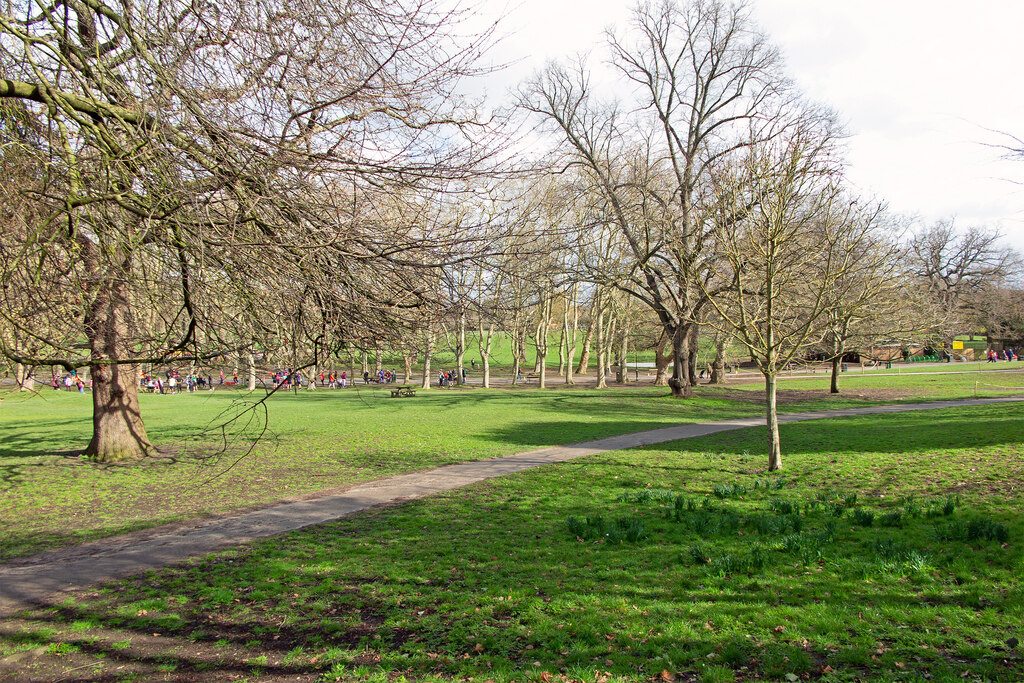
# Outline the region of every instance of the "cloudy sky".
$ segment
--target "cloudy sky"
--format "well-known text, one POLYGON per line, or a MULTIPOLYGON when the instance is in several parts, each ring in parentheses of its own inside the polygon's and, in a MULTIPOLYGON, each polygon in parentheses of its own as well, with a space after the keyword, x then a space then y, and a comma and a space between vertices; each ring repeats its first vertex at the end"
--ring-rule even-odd
MULTIPOLYGON (((1024 184, 1024 159, 1012 163, 986 144, 1008 141, 989 130, 1010 132, 1024 139, 1024 38, 1024 3, 1019 0, 986 0, 974 4, 941 0, 752 0, 753 18, 783 51, 788 73, 809 96, 836 109, 849 132, 850 180, 864 192, 884 197, 895 211, 916 215, 926 222, 953 216, 962 227, 978 224, 1000 229, 1014 247, 1024 252, 1024 184)), ((545 61, 588 50, 598 57, 604 28, 624 25, 632 2, 615 0, 510 0, 502 31, 507 34, 496 57, 516 62, 493 86, 504 88, 543 65, 545 61)))

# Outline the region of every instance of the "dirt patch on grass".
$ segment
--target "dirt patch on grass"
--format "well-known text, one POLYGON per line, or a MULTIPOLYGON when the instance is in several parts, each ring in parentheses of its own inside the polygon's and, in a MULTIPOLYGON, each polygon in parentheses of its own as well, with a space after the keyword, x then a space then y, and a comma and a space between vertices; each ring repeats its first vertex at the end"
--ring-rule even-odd
MULTIPOLYGON (((307 661, 294 661, 289 655, 289 646, 276 644, 268 649, 254 643, 244 646, 227 638, 200 642, 153 632, 148 633, 95 628, 56 637, 49 645, 34 647, 0 658, 0 680, 24 682, 63 681, 115 681, 134 680, 157 681, 229 681, 243 679, 266 681, 314 681, 320 678, 325 665, 307 661)), ((33 630, 46 626, 44 621, 9 621, 0 634, 31 639, 33 630)))

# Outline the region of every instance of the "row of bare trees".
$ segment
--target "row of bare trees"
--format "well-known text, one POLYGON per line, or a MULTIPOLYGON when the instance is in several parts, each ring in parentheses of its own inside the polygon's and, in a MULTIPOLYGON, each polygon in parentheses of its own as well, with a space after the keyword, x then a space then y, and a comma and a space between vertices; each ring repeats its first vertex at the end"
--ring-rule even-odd
POLYGON ((831 113, 806 102, 785 78, 777 52, 751 22, 745 7, 714 0, 666 0, 638 5, 625 32, 607 35, 608 60, 623 100, 604 99, 585 59, 548 67, 519 90, 518 107, 540 125, 534 141, 552 151, 516 173, 494 122, 459 92, 490 36, 462 36, 462 14, 439 0, 356 0, 336 6, 307 0, 259 0, 230 6, 180 0, 59 0, 49 5, 9 3, 0 17, 0 161, 5 172, 0 233, 0 353, 16 366, 88 369, 93 381, 94 427, 87 455, 105 461, 142 457, 152 450, 139 410, 137 367, 175 362, 239 364, 250 388, 255 387, 257 357, 314 374, 331 363, 380 363, 384 350, 404 357, 404 381, 420 365, 427 386, 436 348, 451 346, 459 378, 474 335, 487 387, 492 346, 499 332, 512 343, 513 374, 533 370, 543 386, 555 359, 567 384, 594 362, 601 387, 613 362, 623 383, 630 342, 655 349, 659 376, 678 398, 693 395, 701 334, 714 342, 713 381, 720 381, 730 339, 765 373, 773 469, 781 465, 775 417, 775 378, 779 369, 816 347, 835 362, 865 340, 902 340, 923 332, 939 312, 952 321, 1012 259, 990 264, 989 250, 965 242, 961 262, 928 246, 930 231, 918 236, 908 258, 896 244, 900 226, 880 205, 852 197, 843 180, 841 134, 831 113))
POLYGON ((962 324, 959 291, 1008 272, 1011 257, 985 247, 996 236, 975 230, 957 244, 938 227, 918 233, 907 249, 900 245, 900 224, 877 202, 865 201, 850 192, 843 177, 842 136, 834 114, 805 100, 784 76, 777 52, 751 22, 746 7, 712 0, 668 1, 638 5, 626 32, 607 34, 607 57, 620 98, 601 98, 601 83, 583 57, 569 64, 552 64, 521 89, 519 101, 554 139, 552 164, 572 173, 580 226, 590 246, 578 252, 579 275, 586 281, 621 291, 644 305, 671 344, 673 396, 686 397, 693 392, 695 339, 708 324, 737 341, 765 376, 770 470, 782 466, 776 412, 776 379, 780 370, 815 349, 833 361, 833 392, 843 354, 865 341, 903 344, 962 324), (932 237, 944 248, 960 254, 929 254, 932 237), (945 261, 972 258, 973 268, 954 268, 945 261))

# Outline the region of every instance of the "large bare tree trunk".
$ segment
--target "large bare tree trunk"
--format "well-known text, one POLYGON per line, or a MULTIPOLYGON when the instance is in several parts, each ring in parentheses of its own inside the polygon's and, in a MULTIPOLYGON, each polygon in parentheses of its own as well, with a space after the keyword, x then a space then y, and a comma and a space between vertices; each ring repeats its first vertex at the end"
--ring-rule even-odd
POLYGON ((304 384, 307 391, 314 391, 317 389, 317 385, 319 370, 318 364, 314 362, 310 367, 307 376, 308 381, 304 384))
POLYGON ((767 411, 766 420, 769 433, 768 471, 774 471, 781 469, 781 449, 777 415, 776 389, 777 377, 773 374, 766 374, 765 378, 767 411))
POLYGON ((605 334, 605 313, 604 308, 599 306, 596 321, 597 369, 596 389, 607 388, 606 377, 606 369, 607 365, 606 352, 606 346, 604 338, 605 334))
POLYGON ((699 325, 694 324, 690 326, 688 337, 688 347, 689 355, 687 367, 689 383, 693 386, 698 385, 698 372, 697 367, 699 338, 699 325))
POLYGON ((727 342, 727 337, 716 341, 716 354, 712 364, 712 371, 710 380, 710 384, 722 384, 725 380, 724 374, 725 356, 725 349, 727 342))
POLYGON ((247 353, 247 372, 248 378, 247 387, 249 391, 254 391, 256 387, 256 369, 254 355, 251 353, 247 353))
POLYGON ((493 336, 494 326, 493 322, 486 327, 486 332, 482 319, 478 324, 478 348, 482 364, 482 384, 483 388, 490 388, 490 368, 489 357, 491 353, 491 348, 493 336))
POLYGON ((577 300, 577 285, 574 285, 571 290, 570 300, 567 305, 571 305, 573 313, 573 317, 572 326, 566 339, 567 360, 564 372, 565 382, 566 386, 575 384, 573 376, 573 364, 576 347, 579 316, 579 309, 577 300))
POLYGON ((548 353, 548 333, 552 312, 552 297, 542 295, 541 303, 540 318, 535 338, 536 358, 536 371, 539 377, 539 388, 543 389, 546 388, 546 361, 548 353))
POLYGON ((512 377, 511 381, 513 385, 518 384, 519 376, 521 372, 522 365, 525 360, 525 330, 520 324, 519 320, 513 320, 511 335, 511 345, 513 360, 512 377))
POLYGON ((464 359, 466 347, 466 316, 464 310, 459 314, 458 323, 456 349, 457 384, 465 385, 464 359))
POLYGON ((621 332, 619 352, 619 360, 620 375, 618 379, 619 383, 630 383, 627 362, 628 364, 628 357, 629 335, 630 331, 625 319, 621 324, 621 332))
POLYGON ((838 378, 840 370, 841 360, 841 356, 837 355, 831 359, 830 393, 835 394, 840 393, 838 383, 838 378))
POLYGON ((661 337, 655 350, 655 357, 656 375, 654 383, 655 386, 668 386, 668 368, 672 361, 672 354, 668 336, 663 332, 661 337), (666 347, 669 348, 669 352, 665 353, 666 347))
POLYGON ((669 380, 669 385, 673 397, 680 398, 688 398, 693 396, 692 387, 688 376, 689 354, 689 336, 687 326, 681 325, 676 328, 672 336, 673 356, 673 376, 669 380))
POLYGON ((618 324, 618 320, 610 303, 606 317, 606 322, 604 334, 604 348, 603 355, 605 366, 605 375, 607 380, 611 372, 611 365, 613 361, 613 353, 615 346, 614 341, 618 324))
POLYGON ((425 333, 424 371, 421 388, 425 390, 431 388, 431 363, 434 340, 434 335, 432 330, 425 333))
MULTIPOLYGON (((538 322, 538 323, 534 330, 535 360, 533 370, 534 374, 540 372, 540 350, 539 346, 541 343, 542 327, 542 323, 538 322)), ((546 343, 546 335, 543 343, 546 343)))
MULTIPOLYGON (((153 453, 141 416, 138 397, 137 367, 118 364, 130 325, 130 312, 127 291, 130 260, 126 259, 119 272, 99 279, 95 297, 84 320, 84 331, 89 343, 93 363, 89 366, 92 380, 93 418, 93 435, 83 455, 101 462, 111 462, 139 459, 153 453)), ((91 261, 98 256, 92 253, 87 259, 91 261)))
POLYGON ((559 363, 558 368, 557 375, 561 376, 565 373, 566 357, 566 349, 568 341, 568 311, 566 308, 563 313, 558 346, 558 359, 559 363))
POLYGON ((24 364, 18 363, 16 366, 16 381, 20 391, 35 391, 35 380, 31 372, 32 368, 27 368, 24 364))
POLYGON ((584 336, 582 343, 581 358, 575 370, 576 374, 585 374, 588 368, 591 350, 591 346, 595 331, 595 322, 597 318, 597 297, 595 297, 595 302, 592 306, 590 321, 584 336))
POLYGON ((375 351, 375 372, 378 377, 383 367, 382 360, 382 350, 378 347, 375 351))
POLYGON ((137 459, 152 454, 153 448, 148 439, 140 412, 137 389, 136 370, 134 366, 113 364, 109 365, 94 364, 90 366, 93 388, 93 436, 83 455, 100 462, 112 462, 137 459))
POLYGON ((413 353, 409 352, 403 353, 403 377, 402 384, 409 385, 412 373, 413 353))
POLYGON ((536 371, 538 375, 538 386, 541 390, 546 388, 546 366, 547 350, 545 347, 542 351, 539 347, 537 353, 536 371))

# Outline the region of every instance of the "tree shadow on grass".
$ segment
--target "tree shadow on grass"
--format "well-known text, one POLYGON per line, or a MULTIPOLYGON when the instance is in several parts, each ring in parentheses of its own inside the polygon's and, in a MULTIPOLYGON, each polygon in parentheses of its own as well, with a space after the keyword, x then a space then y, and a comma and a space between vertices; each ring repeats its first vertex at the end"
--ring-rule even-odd
MULTIPOLYGON (((822 452, 871 452, 900 453, 963 448, 983 448, 1001 445, 1021 444, 1020 426, 1024 413, 1024 404, 1006 404, 995 406, 981 406, 835 418, 780 424, 783 453, 810 454, 822 452)), ((577 437, 585 431, 588 440, 635 431, 639 425, 633 421, 605 421, 585 422, 565 420, 556 422, 522 423, 483 432, 484 436, 495 441, 538 447, 559 442, 558 436, 577 437)), ((713 435, 656 444, 646 448, 680 451, 712 448, 719 453, 734 454, 762 450, 767 434, 765 426, 753 426, 713 435)), ((678 425, 679 420, 641 423, 644 429, 678 425)), ((591 416, 612 415, 614 411, 595 406, 584 414, 591 416)), ((750 415, 721 415, 718 419, 727 420, 750 415)))
MULTIPOLYGON (((115 675, 134 674, 146 678, 167 674, 190 681, 249 675, 262 680, 314 680, 340 663, 350 678, 368 678, 371 674, 491 678, 494 672, 570 672, 589 668, 625 677, 651 678, 661 670, 695 672, 711 661, 775 678, 791 673, 816 675, 827 665, 842 668, 826 642, 842 642, 847 632, 873 638, 871 622, 853 621, 840 633, 812 643, 779 631, 771 637, 717 633, 721 623, 740 624, 775 604, 794 610, 828 610, 798 579, 770 586, 759 574, 736 573, 734 591, 707 589, 702 583, 675 584, 660 573, 595 581, 597 570, 618 567, 644 548, 597 548, 605 559, 582 558, 552 566, 545 548, 527 548, 516 558, 518 576, 536 577, 527 589, 503 585, 512 580, 491 566, 473 567, 466 562, 497 552, 485 537, 467 545, 457 571, 398 564, 381 566, 377 576, 363 576, 350 569, 323 570, 322 580, 283 567, 280 560, 299 561, 311 533, 330 543, 330 526, 293 535, 295 553, 215 558, 113 585, 116 593, 43 606, 0 628, 0 638, 17 649, 31 648, 17 663, 0 661, 0 676, 30 664, 41 679, 55 680, 76 670, 102 669, 92 680, 112 680, 115 675), (679 605, 707 604, 708 614, 663 612, 646 619, 646 607, 662 609, 667 595, 679 605), (477 596, 481 614, 458 613, 467 608, 452 597, 467 593, 477 596), (592 605, 605 604, 604 612, 574 616, 568 605, 592 605), (706 635, 681 637, 670 630, 679 623, 706 635), (550 632, 550 619, 565 621, 566 632, 550 632), (672 664, 661 656, 683 652, 687 658, 672 664), (506 590, 521 594, 514 600, 495 602, 506 590), (647 632, 642 641, 626 634, 647 632)), ((972 613, 981 606, 972 591, 955 589, 922 602, 912 585, 883 587, 847 579, 835 598, 848 613, 870 606, 882 612, 948 607, 972 613)), ((992 663, 994 656, 982 653, 971 657, 957 654, 957 662, 921 662, 922 671, 951 665, 958 675, 980 662, 992 663)), ((1018 660, 993 680, 1012 680, 1024 670, 1018 660)), ((1000 599, 1010 605, 1023 596, 1016 587, 1000 599)), ((543 545, 575 543, 570 539, 551 538, 543 545)), ((344 542, 334 550, 344 556, 344 542)))

